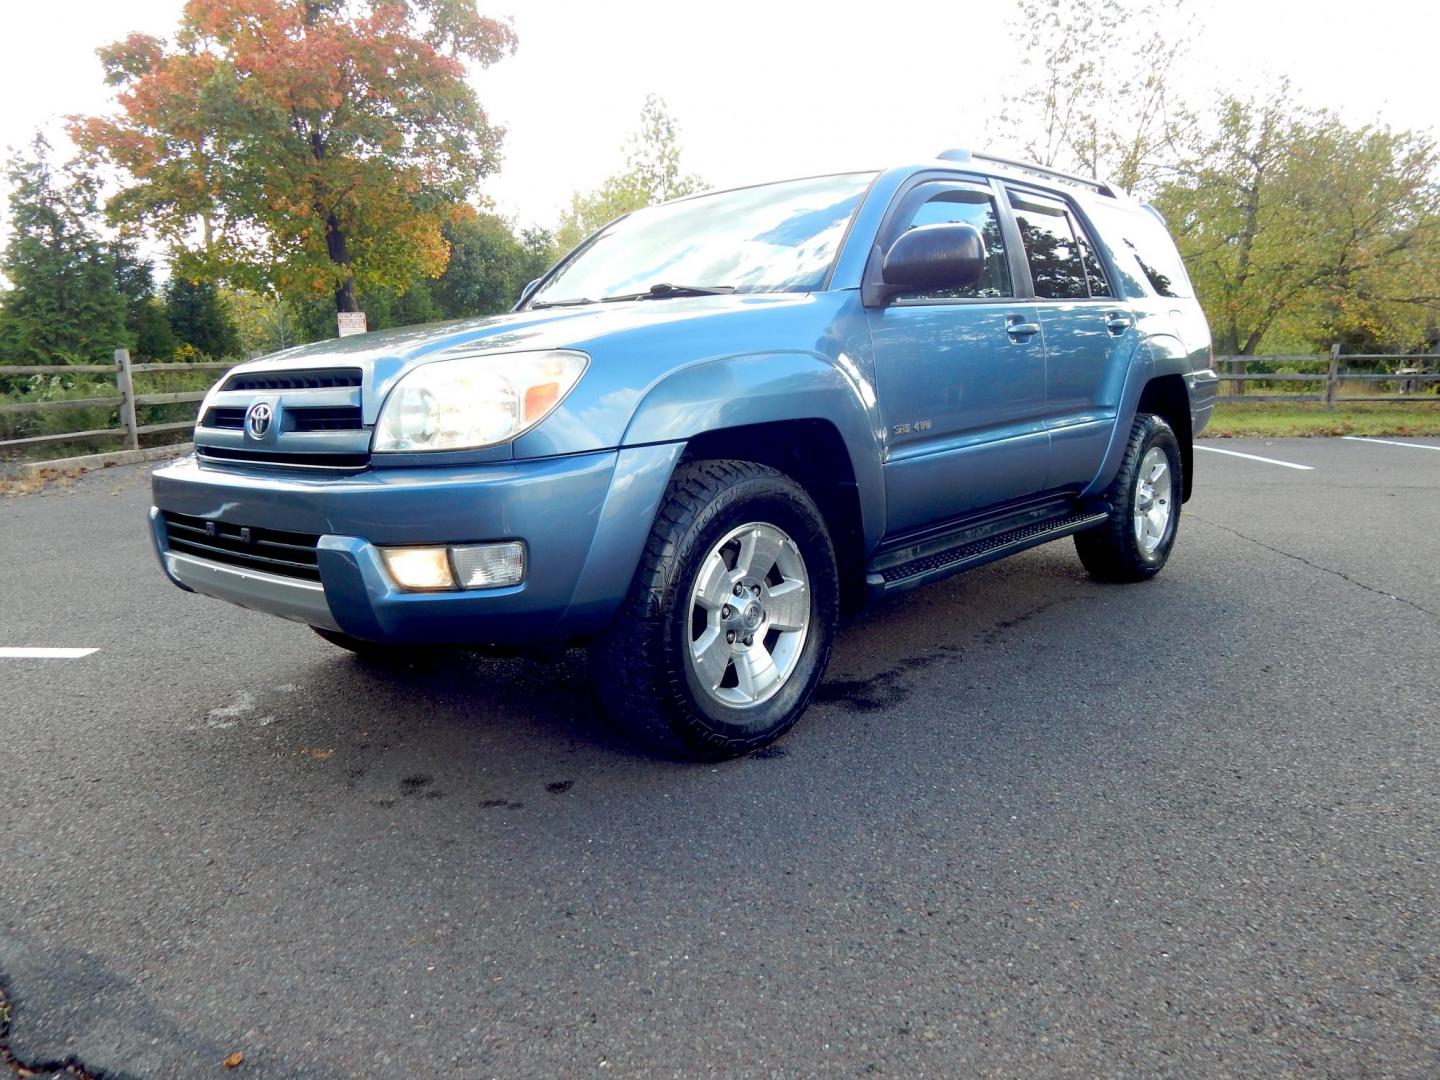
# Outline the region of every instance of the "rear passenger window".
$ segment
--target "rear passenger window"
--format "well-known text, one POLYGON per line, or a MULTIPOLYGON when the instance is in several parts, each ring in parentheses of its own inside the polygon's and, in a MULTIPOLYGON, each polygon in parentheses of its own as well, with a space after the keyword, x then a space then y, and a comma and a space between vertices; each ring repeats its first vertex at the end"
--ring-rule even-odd
POLYGON ((948 183, 925 186, 917 190, 922 200, 900 227, 894 230, 890 242, 907 230, 927 225, 958 223, 973 225, 981 234, 987 251, 985 271, 980 281, 972 286, 921 293, 903 294, 897 300, 933 300, 963 298, 996 298, 1012 296, 1013 292, 1005 246, 993 197, 989 189, 948 183))
POLYGON ((1161 297, 1186 298, 1192 295, 1182 260, 1166 228, 1148 211, 1127 215, 1124 231, 1125 242, 1134 255, 1149 283, 1161 297))
POLYGON ((1084 253, 1068 210, 1063 203, 1012 192, 1010 198, 1025 249, 1036 296, 1042 298, 1065 299, 1084 299, 1090 296, 1084 253))
POLYGON ((1146 209, 1116 206, 1098 208, 1102 233, 1112 252, 1123 265, 1128 255, 1144 275, 1151 293, 1168 298, 1191 298, 1194 294, 1183 261, 1168 231, 1161 221, 1146 209))

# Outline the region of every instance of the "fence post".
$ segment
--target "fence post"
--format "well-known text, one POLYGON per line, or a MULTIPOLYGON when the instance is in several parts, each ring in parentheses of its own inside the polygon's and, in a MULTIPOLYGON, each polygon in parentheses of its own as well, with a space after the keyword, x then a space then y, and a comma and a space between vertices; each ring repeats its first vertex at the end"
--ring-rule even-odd
POLYGON ((122 399, 119 406, 120 425, 126 430, 125 442, 127 449, 135 450, 139 448, 138 427, 129 349, 116 349, 114 355, 117 367, 116 378, 118 391, 122 399))
POLYGON ((1337 393, 1339 370, 1339 361, 1341 346, 1339 342, 1335 342, 1331 346, 1326 384, 1326 408, 1333 411, 1337 393))

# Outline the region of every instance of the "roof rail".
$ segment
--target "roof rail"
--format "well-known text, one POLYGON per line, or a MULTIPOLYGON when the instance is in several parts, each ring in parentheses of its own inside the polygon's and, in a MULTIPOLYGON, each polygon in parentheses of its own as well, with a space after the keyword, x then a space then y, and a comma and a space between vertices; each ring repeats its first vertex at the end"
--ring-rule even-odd
POLYGON ((1123 191, 1108 183, 1025 161, 1007 158, 983 152, 974 152, 964 149, 945 149, 937 155, 938 159, 960 162, 975 160, 1004 166, 1051 179, 1055 179, 1085 187, 1112 198, 1120 198, 1123 191))

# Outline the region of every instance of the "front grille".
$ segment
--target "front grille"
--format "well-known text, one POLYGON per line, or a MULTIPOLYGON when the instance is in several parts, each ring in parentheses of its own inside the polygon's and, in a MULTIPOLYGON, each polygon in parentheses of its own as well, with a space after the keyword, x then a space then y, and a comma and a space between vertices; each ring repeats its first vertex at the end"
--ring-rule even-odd
POLYGON ((288 409, 286 415, 290 418, 293 430, 299 432, 359 430, 362 426, 362 409, 357 406, 340 406, 338 407, 317 407, 288 409))
POLYGON ((202 460, 236 463, 248 463, 343 470, 359 470, 369 467, 369 455, 365 453, 296 453, 247 450, 201 445, 196 445, 196 453, 202 460))
POLYGON ((310 581, 320 581, 317 553, 318 535, 242 526, 163 511, 169 548, 174 551, 222 563, 310 581))
POLYGON ((207 410, 201 421, 200 426, 211 428, 239 430, 243 429, 246 409, 242 407, 213 407, 207 410))
POLYGON ((225 391, 255 391, 344 388, 361 386, 362 372, 357 368, 337 368, 331 369, 244 372, 231 376, 221 388, 225 391))
MULTIPOLYGON (((290 408, 285 410, 285 416, 289 418, 291 430, 298 432, 356 430, 363 428, 361 407, 356 406, 290 408)), ((215 429, 243 430, 246 411, 244 407, 214 406, 207 410, 200 426, 215 429)))

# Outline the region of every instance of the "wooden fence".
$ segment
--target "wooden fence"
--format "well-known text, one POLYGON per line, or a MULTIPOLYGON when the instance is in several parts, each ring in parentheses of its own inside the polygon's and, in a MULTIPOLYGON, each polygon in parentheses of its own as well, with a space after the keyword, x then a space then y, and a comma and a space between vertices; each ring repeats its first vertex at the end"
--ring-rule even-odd
MULTIPOLYGON (((1217 356, 1214 361, 1221 383, 1228 387, 1227 400, 1324 402, 1329 409, 1347 402, 1440 402, 1433 388, 1440 380, 1440 354, 1383 355, 1365 354, 1342 356, 1338 344, 1326 355, 1217 356), (1274 384, 1310 384, 1304 393, 1274 393, 1274 384), (1355 386, 1399 389, 1386 393, 1364 394, 1341 392, 1355 386), (1268 384, 1249 394, 1247 384, 1268 384), (1278 368, 1314 368, 1315 370, 1262 370, 1278 368), (1374 370, 1384 365, 1391 370, 1374 370)), ((132 363, 127 349, 117 349, 113 365, 0 366, 0 376, 106 374, 116 381, 116 395, 97 398, 0 404, 0 416, 89 407, 116 407, 120 421, 117 427, 67 432, 0 441, 0 455, 43 445, 96 440, 121 439, 125 449, 138 450, 141 436, 192 429, 195 420, 139 425, 137 406, 201 402, 206 391, 135 394, 133 378, 134 373, 161 372, 225 371, 236 365, 229 362, 183 363, 132 363)))
POLYGON ((196 420, 140 425, 137 419, 137 406, 197 403, 205 397, 206 391, 190 391, 175 393, 135 394, 133 377, 134 373, 153 372, 178 373, 200 371, 223 372, 236 365, 231 362, 178 363, 132 363, 128 349, 117 349, 113 365, 0 366, 0 376, 106 374, 116 381, 116 395, 107 397, 18 403, 0 403, 0 416, 90 407, 112 407, 118 410, 119 423, 117 427, 65 432, 17 439, 0 440, 0 454, 50 444, 122 438, 125 450, 138 450, 141 436, 192 429, 196 420))
POLYGON ((1241 356, 1215 356, 1214 364, 1222 384, 1228 388, 1227 401, 1242 398, 1258 403, 1281 401, 1323 402, 1330 409, 1349 402, 1440 403, 1433 387, 1440 382, 1440 354, 1385 355, 1381 354, 1342 354, 1337 343, 1328 354, 1241 356), (1273 384, 1302 385, 1305 392, 1275 393, 1273 384), (1375 393, 1353 393, 1355 389, 1375 388, 1375 393), (1247 384, 1257 391, 1247 393, 1247 384), (1254 384, 1271 383, 1263 388, 1254 384), (1389 392, 1377 392, 1392 387, 1389 392))

